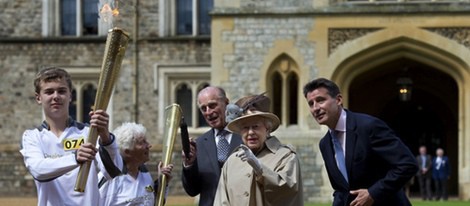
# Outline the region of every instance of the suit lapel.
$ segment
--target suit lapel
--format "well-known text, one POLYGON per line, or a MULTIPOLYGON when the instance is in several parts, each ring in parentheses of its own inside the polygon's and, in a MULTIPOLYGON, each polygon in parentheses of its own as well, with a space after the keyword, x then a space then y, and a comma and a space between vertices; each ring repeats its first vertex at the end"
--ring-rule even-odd
POLYGON ((209 159, 206 161, 209 161, 214 170, 212 171, 219 171, 220 173, 220 167, 218 163, 217 154, 217 148, 215 142, 214 128, 213 130, 212 128, 211 132, 205 133, 207 134, 203 136, 204 140, 203 142, 204 148, 200 148, 206 151, 206 157, 209 159))
POLYGON ((229 156, 232 152, 233 154, 234 149, 236 148, 243 143, 241 140, 241 139, 240 135, 233 133, 232 134, 232 139, 231 137, 229 156))
POLYGON ((353 120, 354 117, 352 113, 347 111, 346 126, 346 144, 345 148, 346 148, 345 158, 345 162, 347 170, 348 176, 351 177, 351 172, 353 168, 353 162, 355 151, 355 146, 358 136, 356 132, 356 124, 353 120))

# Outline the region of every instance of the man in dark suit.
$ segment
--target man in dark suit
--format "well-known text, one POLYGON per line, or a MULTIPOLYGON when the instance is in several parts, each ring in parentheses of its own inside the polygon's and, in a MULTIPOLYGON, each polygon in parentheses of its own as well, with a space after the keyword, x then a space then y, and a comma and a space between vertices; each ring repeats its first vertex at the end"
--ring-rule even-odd
POLYGON ((450 164, 449 160, 447 156, 444 156, 444 151, 442 148, 438 148, 436 151, 437 156, 433 159, 432 164, 432 174, 434 181, 436 190, 435 192, 436 200, 440 200, 441 196, 445 202, 448 198, 448 188, 447 184, 448 180, 450 177, 450 164))
POLYGON ((223 89, 218 87, 206 87, 198 93, 198 105, 200 110, 211 129, 196 139, 196 143, 191 139, 190 153, 189 157, 183 157, 183 173, 182 178, 183 186, 188 195, 193 196, 200 195, 199 206, 212 206, 217 188, 222 166, 231 151, 242 143, 241 137, 237 134, 233 134, 225 130, 227 123, 225 119, 225 111, 229 101, 223 89))
POLYGON ((431 200, 432 198, 431 191, 431 187, 432 169, 431 171, 432 160, 431 156, 427 154, 427 150, 426 146, 421 146, 419 149, 419 155, 415 156, 419 167, 419 170, 416 176, 417 176, 418 181, 420 189, 420 192, 423 200, 431 200))
POLYGON ((319 124, 328 126, 329 132, 320 140, 320 149, 334 193, 333 206, 368 206, 372 205, 379 206, 404 206, 411 205, 403 190, 404 185, 417 173, 418 167, 415 159, 412 153, 383 121, 365 114, 355 113, 342 108, 342 96, 337 85, 333 82, 322 77, 306 84, 303 91, 313 117, 319 124))

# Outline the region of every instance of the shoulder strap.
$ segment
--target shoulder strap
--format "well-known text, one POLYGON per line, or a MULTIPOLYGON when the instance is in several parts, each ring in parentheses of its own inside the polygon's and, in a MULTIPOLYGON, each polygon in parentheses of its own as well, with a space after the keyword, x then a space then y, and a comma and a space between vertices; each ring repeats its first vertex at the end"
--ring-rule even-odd
MULTIPOLYGON (((111 159, 111 158, 107 150, 102 147, 99 147, 99 153, 104 166, 109 175, 113 178, 122 174, 121 170, 115 166, 111 159)), ((101 188, 107 181, 108 180, 104 177, 102 177, 99 182, 98 184, 98 188, 101 188)))
POLYGON ((296 153, 296 151, 294 146, 290 144, 286 144, 288 145, 283 145, 284 147, 289 149, 289 151, 290 149, 292 153, 296 153))
POLYGON ((109 154, 106 149, 103 148, 105 147, 99 147, 99 154, 100 156, 104 166, 109 175, 113 178, 122 174, 121 170, 115 166, 109 154))

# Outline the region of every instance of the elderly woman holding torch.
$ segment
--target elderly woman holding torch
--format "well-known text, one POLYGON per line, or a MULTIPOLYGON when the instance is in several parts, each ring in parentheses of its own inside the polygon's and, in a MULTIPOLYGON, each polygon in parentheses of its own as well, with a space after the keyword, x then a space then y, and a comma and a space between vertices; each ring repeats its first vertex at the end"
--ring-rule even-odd
POLYGON ((232 153, 223 167, 215 199, 214 205, 224 205, 245 206, 259 205, 270 206, 274 205, 285 206, 294 205, 296 206, 303 205, 303 191, 300 167, 298 158, 293 148, 282 144, 275 136, 271 136, 270 133, 276 130, 280 123, 279 117, 269 112, 270 99, 262 95, 253 95, 241 99, 235 104, 240 108, 241 116, 232 121, 228 124, 228 128, 234 132, 242 135, 242 139, 245 145, 241 145, 232 153))
POLYGON ((100 191, 103 203, 102 205, 110 206, 111 205, 149 205, 153 206, 155 201, 156 189, 159 183, 158 178, 163 174, 170 180, 173 167, 172 163, 165 167, 163 167, 161 161, 159 164, 157 170, 158 175, 155 182, 144 164, 149 160, 149 150, 152 146, 147 142, 146 133, 146 129, 143 125, 134 123, 124 123, 113 131, 119 144, 120 152, 124 162, 124 167, 122 170, 122 174, 108 181, 104 180, 100 181, 100 191))

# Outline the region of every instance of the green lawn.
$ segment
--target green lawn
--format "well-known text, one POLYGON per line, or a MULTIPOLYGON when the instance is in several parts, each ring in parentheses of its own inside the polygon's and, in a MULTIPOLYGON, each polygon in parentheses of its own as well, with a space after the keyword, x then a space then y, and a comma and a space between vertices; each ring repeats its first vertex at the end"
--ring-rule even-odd
MULTIPOLYGON (((453 200, 445 202, 429 201, 425 201, 415 200, 417 201, 412 201, 412 205, 415 206, 469 206, 470 204, 470 202, 458 201, 453 201, 453 200)), ((307 203, 305 206, 331 206, 331 203, 329 204, 308 203, 307 203)))
POLYGON ((432 202, 428 201, 414 201, 412 202, 413 206, 465 206, 463 205, 467 206, 470 205, 470 202, 458 201, 454 201, 440 202, 436 201, 432 202))
MULTIPOLYGON (((412 205, 415 206, 470 206, 470 201, 458 201, 455 197, 450 199, 450 200, 445 202, 441 201, 423 201, 419 198, 411 198, 412 205)), ((185 196, 173 196, 168 199, 167 206, 197 206, 197 204, 191 204, 194 200, 185 196)), ((305 206, 331 206, 331 203, 305 203, 305 206)), ((0 205, 2 205, 1 203, 0 201, 0 205)))
MULTIPOLYGON (((412 203, 413 206, 468 206, 470 205, 470 201, 465 201, 467 202, 461 201, 452 200, 445 202, 429 201, 413 200, 412 203)), ((331 203, 306 203, 305 206, 331 206, 331 203)), ((179 206, 195 206, 193 205, 176 205, 179 206)), ((172 205, 167 205, 170 206, 172 205)))

